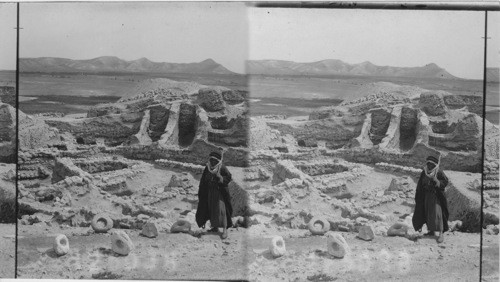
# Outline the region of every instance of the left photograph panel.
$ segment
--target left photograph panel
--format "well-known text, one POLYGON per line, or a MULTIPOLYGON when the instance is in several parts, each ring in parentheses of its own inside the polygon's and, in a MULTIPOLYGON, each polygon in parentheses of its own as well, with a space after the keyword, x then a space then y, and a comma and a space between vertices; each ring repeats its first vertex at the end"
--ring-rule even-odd
POLYGON ((247 33, 246 6, 242 3, 133 2, 127 3, 20 3, 19 67, 19 133, 17 278, 208 280, 241 280, 247 277, 247 250, 248 196, 244 186, 244 170, 247 160, 247 81, 244 73, 247 56, 247 33))
POLYGON ((15 274, 15 249, 16 227, 15 223, 16 199, 16 188, 15 184, 16 172, 16 61, 17 35, 16 31, 17 23, 17 7, 15 3, 0 3, 0 112, 0 278, 14 278, 15 274))

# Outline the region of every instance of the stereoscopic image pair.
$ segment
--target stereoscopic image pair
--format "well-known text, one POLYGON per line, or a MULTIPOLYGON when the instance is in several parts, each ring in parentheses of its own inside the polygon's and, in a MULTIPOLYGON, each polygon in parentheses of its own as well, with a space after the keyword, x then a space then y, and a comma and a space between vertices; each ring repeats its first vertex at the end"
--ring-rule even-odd
POLYGON ((185 2, 72 2, 64 3, 0 3, 0 222, 0 278, 293 281, 409 281, 433 280, 498 281, 499 145, 499 7, 485 3, 477 5, 380 6, 360 2, 353 6, 315 3, 185 2))

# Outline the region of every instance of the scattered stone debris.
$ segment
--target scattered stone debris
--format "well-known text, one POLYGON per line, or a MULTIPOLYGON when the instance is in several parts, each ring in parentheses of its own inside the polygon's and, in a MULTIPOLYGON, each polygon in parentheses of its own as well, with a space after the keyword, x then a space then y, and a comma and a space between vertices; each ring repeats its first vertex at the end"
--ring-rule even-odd
POLYGON ((177 220, 172 226, 170 230, 171 233, 188 233, 188 235, 191 231, 191 223, 185 220, 177 220))
POLYGON ((388 229, 387 234, 389 236, 399 236, 403 237, 407 236, 410 227, 404 223, 398 222, 396 223, 395 223, 388 229))
POLYGON ((483 231, 485 234, 490 235, 498 235, 499 233, 499 227, 496 225, 488 225, 483 231))
POLYGON ((455 231, 460 231, 462 227, 462 222, 459 220, 454 220, 456 221, 449 222, 449 230, 450 232, 455 231))

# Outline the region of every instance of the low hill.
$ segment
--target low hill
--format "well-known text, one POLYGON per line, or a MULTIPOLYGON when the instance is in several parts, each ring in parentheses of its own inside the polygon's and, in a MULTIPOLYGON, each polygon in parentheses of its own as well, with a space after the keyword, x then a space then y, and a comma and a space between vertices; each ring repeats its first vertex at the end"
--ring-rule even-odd
POLYGON ((420 67, 407 67, 377 66, 368 61, 357 64, 349 64, 339 60, 330 59, 316 62, 304 63, 300 63, 291 61, 273 60, 249 60, 247 63, 247 70, 248 74, 277 75, 348 75, 370 76, 385 77, 383 76, 400 77, 431 78, 459 79, 452 75, 444 69, 433 63, 420 67))
POLYGON ((46 73, 63 72, 79 72, 92 73, 113 72, 166 73, 210 74, 235 74, 212 59, 208 59, 201 62, 193 63, 178 63, 156 62, 151 61, 146 58, 141 58, 136 60, 128 61, 112 56, 104 56, 88 60, 75 60, 63 58, 48 57, 32 58, 19 58, 19 68, 21 72, 42 72, 46 73))

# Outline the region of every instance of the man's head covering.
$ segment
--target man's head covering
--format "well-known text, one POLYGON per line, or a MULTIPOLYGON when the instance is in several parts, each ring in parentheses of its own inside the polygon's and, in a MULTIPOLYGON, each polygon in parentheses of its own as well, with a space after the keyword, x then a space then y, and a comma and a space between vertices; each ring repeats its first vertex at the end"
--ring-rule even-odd
POLYGON ((220 160, 221 160, 221 154, 217 152, 211 152, 209 155, 210 158, 212 158, 212 157, 217 159, 220 160))
POLYGON ((440 163, 439 162, 439 161, 436 157, 432 156, 428 156, 426 160, 426 161, 430 161, 436 164, 440 163))

